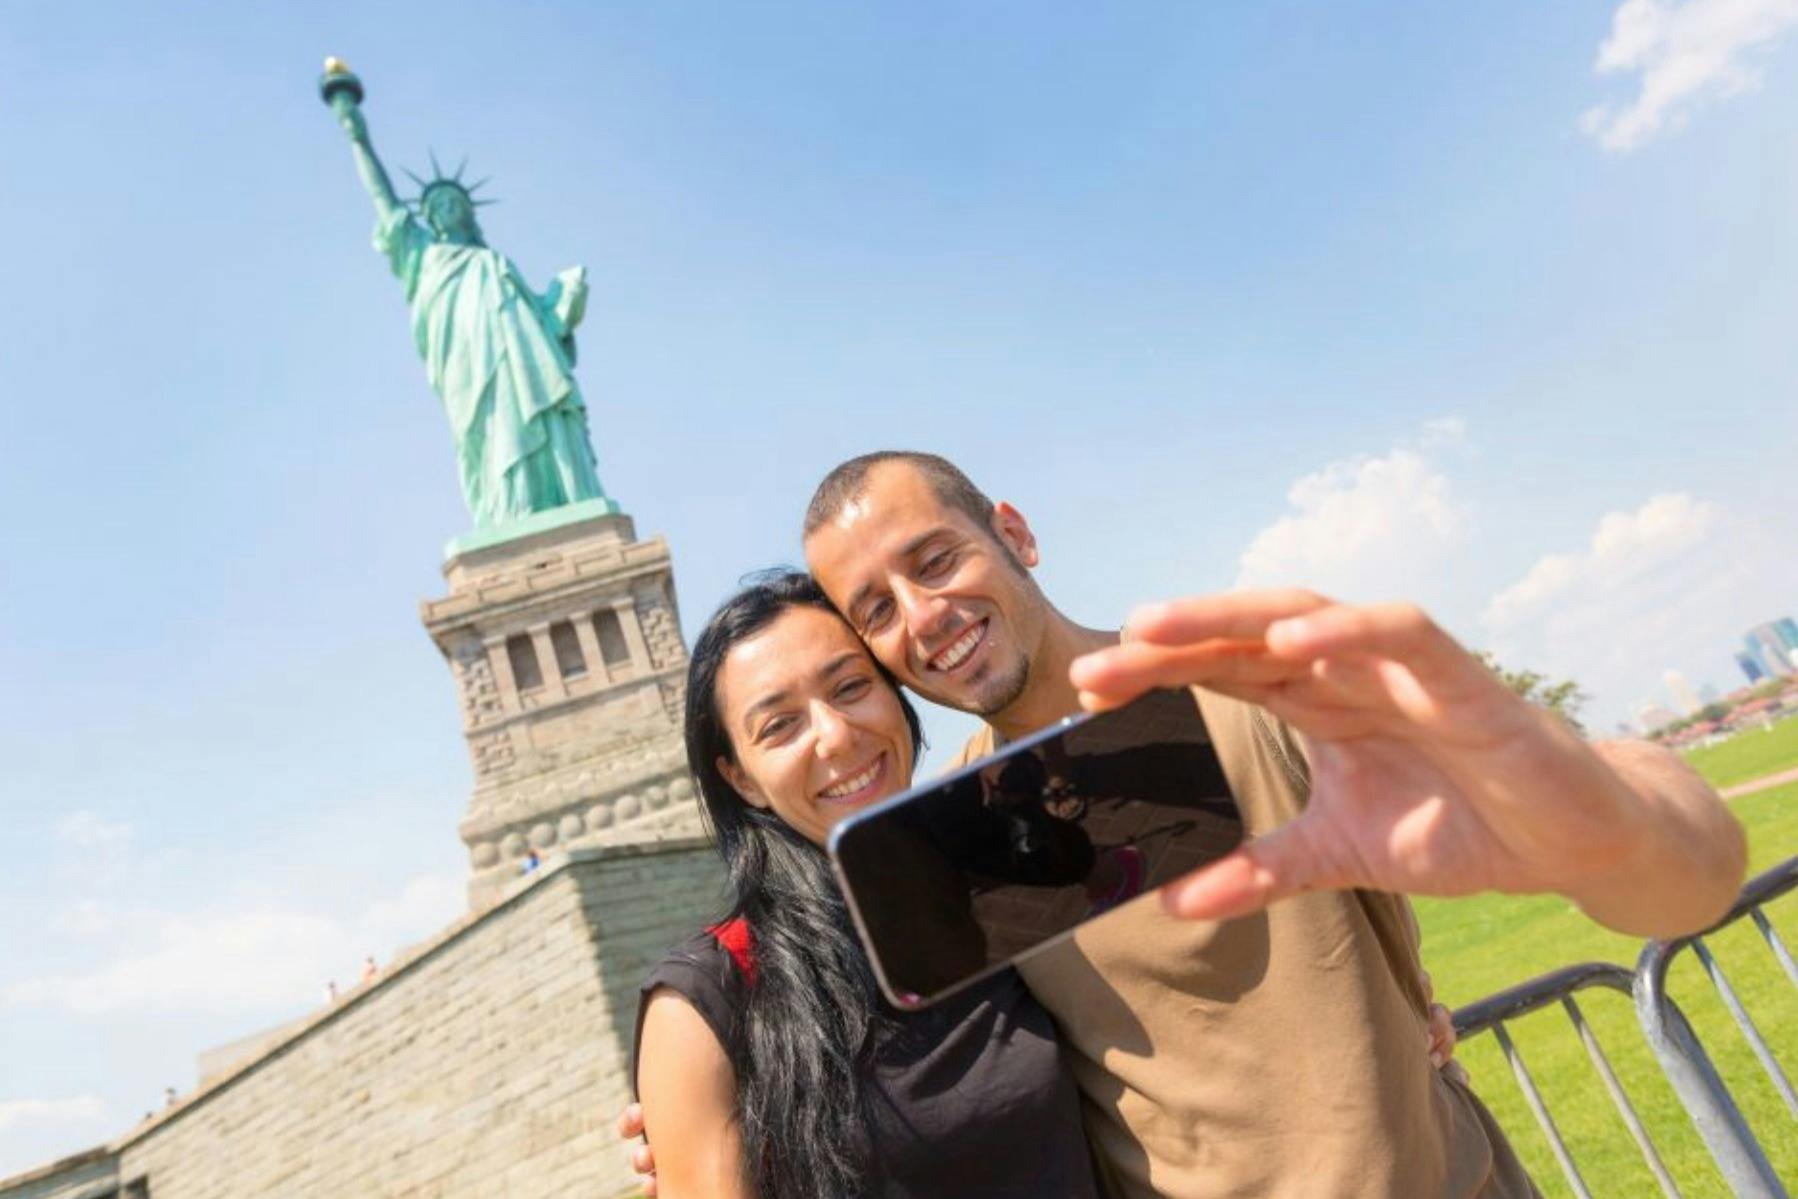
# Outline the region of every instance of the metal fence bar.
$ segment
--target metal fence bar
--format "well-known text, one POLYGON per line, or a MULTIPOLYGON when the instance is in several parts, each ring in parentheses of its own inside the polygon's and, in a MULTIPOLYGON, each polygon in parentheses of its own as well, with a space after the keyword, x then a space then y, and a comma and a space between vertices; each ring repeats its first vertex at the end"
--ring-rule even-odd
POLYGON ((1794 1118, 1798 1120, 1798 1095, 1735 992, 1722 969, 1701 937, 1692 939, 1692 947, 1738 1027, 1794 1118))
POLYGON ((1490 1026, 1539 1125, 1547 1138, 1557 1160, 1577 1199, 1591 1199, 1590 1193, 1542 1097, 1536 1087, 1520 1054, 1511 1040, 1504 1024, 1500 1021, 1490 1026))
POLYGON ((1665 993, 1665 971, 1668 960, 1660 943, 1651 942, 1644 950, 1643 963, 1638 972, 1637 1013, 1649 1046, 1733 1193, 1741 1199, 1788 1199, 1788 1194, 1682 1012, 1665 993))
POLYGON ((1798 888, 1798 857, 1794 857, 1750 880, 1730 911, 1708 930, 1687 937, 1646 943, 1638 961, 1634 982, 1637 1015, 1650 1046, 1709 1151, 1734 1193, 1751 1199, 1787 1199, 1786 1190, 1683 1013, 1667 992, 1667 975, 1674 957, 1702 936, 1730 924, 1777 897, 1798 888))
POLYGON ((1681 1193, 1668 1172, 1649 1135, 1612 1068, 1594 1033, 1587 1024, 1573 994, 1562 995, 1562 1003, 1607 1091, 1643 1156, 1644 1160, 1667 1199, 1681 1199, 1681 1193))
POLYGON ((1767 918, 1761 906, 1757 905, 1748 910, 1750 915, 1776 959, 1794 985, 1798 987, 1798 965, 1778 934, 1767 918))
MULTIPOLYGON (((1580 990, 1599 988, 1632 995, 1634 976, 1627 968, 1611 963, 1592 962, 1572 966, 1535 978, 1458 1010, 1453 1014, 1458 1038, 1463 1040, 1489 1030, 1497 1036, 1503 1022, 1560 1003, 1573 1023, 1586 1051, 1637 1145, 1648 1168, 1669 1199, 1679 1199, 1680 1194, 1633 1107, 1572 995, 1580 990)), ((1534 1110, 1535 1102, 1522 1079, 1518 1080, 1534 1110)), ((1514 1074, 1519 1063, 1507 1052, 1514 1074)), ((1501 1048, 1510 1043, 1508 1036, 1500 1039, 1501 1048)), ((1551 1146, 1557 1134, 1550 1134, 1551 1146)))

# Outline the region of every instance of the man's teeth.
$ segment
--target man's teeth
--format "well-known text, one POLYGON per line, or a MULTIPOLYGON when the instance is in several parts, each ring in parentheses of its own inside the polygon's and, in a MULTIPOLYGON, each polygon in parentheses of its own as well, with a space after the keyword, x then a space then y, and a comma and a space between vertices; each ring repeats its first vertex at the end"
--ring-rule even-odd
POLYGON ((877 759, 864 770, 856 775, 821 792, 820 797, 827 799, 841 798, 855 793, 872 784, 880 773, 881 760, 877 759))
POLYGON ((981 639, 984 626, 976 624, 933 659, 931 665, 938 670, 950 670, 956 667, 970 655, 981 639))

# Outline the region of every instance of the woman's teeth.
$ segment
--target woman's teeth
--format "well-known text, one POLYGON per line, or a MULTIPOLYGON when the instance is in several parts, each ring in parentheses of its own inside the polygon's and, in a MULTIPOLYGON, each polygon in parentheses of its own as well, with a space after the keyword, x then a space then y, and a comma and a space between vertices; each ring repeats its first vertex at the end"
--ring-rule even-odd
POLYGON ((820 799, 840 799, 856 793, 870 786, 881 775, 884 758, 877 758, 874 762, 857 774, 820 792, 820 799))

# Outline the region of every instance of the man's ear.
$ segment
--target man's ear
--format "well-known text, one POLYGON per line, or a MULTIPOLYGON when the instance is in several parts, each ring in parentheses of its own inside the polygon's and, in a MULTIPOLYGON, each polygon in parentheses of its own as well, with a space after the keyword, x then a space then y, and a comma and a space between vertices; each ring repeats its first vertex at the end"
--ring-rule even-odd
POLYGON ((715 764, 720 773, 745 802, 754 807, 766 810, 771 805, 749 777, 734 761, 720 755, 716 760, 715 764))
POLYGON ((1000 501, 995 504, 991 519, 992 528, 996 536, 1013 554, 1025 568, 1033 568, 1041 561, 1035 537, 1023 514, 1008 502, 1000 501))

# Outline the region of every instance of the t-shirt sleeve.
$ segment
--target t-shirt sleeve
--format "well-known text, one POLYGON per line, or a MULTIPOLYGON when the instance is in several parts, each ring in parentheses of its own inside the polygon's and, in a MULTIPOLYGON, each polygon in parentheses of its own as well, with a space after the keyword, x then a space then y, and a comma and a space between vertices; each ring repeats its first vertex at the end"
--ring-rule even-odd
POLYGON ((652 968, 639 987, 639 1003, 633 1051, 633 1090, 640 1056, 642 1022, 651 994, 665 986, 688 1001, 700 1014, 728 1054, 738 1035, 737 1023, 743 1000, 741 977, 734 962, 710 933, 703 933, 673 950, 652 968))
POLYGON ((970 736, 961 749, 944 768, 943 773, 950 773, 981 757, 991 754, 994 750, 994 734, 990 726, 983 726, 970 736))

